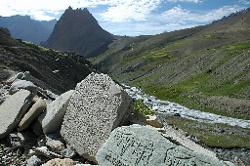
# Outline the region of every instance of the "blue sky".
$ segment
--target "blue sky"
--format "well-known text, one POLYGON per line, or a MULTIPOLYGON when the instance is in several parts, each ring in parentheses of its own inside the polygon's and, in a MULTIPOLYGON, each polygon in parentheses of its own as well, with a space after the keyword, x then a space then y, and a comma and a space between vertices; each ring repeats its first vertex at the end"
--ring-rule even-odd
POLYGON ((250 7, 250 0, 0 0, 0 16, 23 15, 30 15, 33 19, 42 20, 59 19, 64 10, 69 6, 76 8, 82 8, 87 7, 96 18, 102 27, 114 34, 121 35, 133 35, 131 36, 146 34, 157 34, 166 31, 170 31, 206 24, 240 10, 250 7))

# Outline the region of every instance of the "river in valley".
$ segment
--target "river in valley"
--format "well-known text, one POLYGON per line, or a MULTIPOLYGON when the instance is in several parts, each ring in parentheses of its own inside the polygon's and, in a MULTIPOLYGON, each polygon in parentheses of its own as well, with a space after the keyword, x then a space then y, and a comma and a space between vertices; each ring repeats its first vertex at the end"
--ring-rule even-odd
POLYGON ((190 109, 179 104, 167 101, 164 101, 157 98, 156 97, 145 94, 142 90, 135 87, 130 87, 126 85, 123 85, 125 89, 125 90, 133 99, 138 100, 143 100, 144 104, 156 112, 160 114, 173 115, 177 115, 181 117, 185 118, 202 122, 211 123, 217 123, 226 124, 232 126, 238 126, 244 128, 250 128, 250 120, 246 120, 233 118, 219 115, 211 113, 199 111, 199 110, 190 109))

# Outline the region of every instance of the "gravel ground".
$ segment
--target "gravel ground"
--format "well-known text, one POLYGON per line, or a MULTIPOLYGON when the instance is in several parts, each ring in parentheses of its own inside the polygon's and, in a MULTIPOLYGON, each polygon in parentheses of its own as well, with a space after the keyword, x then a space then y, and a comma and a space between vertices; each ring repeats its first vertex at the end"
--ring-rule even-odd
POLYGON ((246 166, 250 166, 250 150, 246 149, 222 149, 214 148, 210 148, 210 150, 214 151, 218 156, 220 159, 232 161, 232 160, 237 162, 238 163, 243 162, 246 166))
POLYGON ((24 155, 23 151, 20 149, 7 147, 3 144, 0 144, 0 165, 3 166, 15 165, 16 166, 22 166, 26 165, 26 161, 25 163, 26 157, 24 155))

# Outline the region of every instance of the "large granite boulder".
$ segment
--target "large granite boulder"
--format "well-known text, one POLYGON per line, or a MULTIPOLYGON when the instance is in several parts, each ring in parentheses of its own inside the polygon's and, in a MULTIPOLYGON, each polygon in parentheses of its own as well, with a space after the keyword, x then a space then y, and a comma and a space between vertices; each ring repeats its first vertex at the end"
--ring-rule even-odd
POLYGON ((92 73, 80 83, 76 87, 74 93, 70 99, 64 119, 60 133, 61 135, 67 143, 76 150, 78 154, 92 161, 96 161, 95 156, 98 150, 105 142, 108 138, 112 130, 121 125, 127 122, 131 113, 133 108, 132 104, 132 100, 127 93, 108 76, 104 74, 98 74, 92 73))
POLYGON ((222 166, 226 164, 217 158, 212 156, 203 154, 183 146, 177 142, 164 138, 161 133, 152 128, 138 125, 131 125, 133 126, 122 127, 115 129, 111 134, 109 138, 106 142, 98 152, 96 157, 98 162, 100 165, 111 166, 121 165, 126 166, 134 165, 139 166, 147 165, 168 166, 182 165, 191 166, 222 166))
POLYGON ((66 111, 70 97, 71 97, 74 91, 72 90, 65 93, 60 96, 54 101, 47 105, 47 111, 39 117, 39 120, 42 125, 43 131, 45 133, 52 133, 56 132, 60 130, 64 115, 66 111))
POLYGON ((12 131, 17 126, 20 121, 22 117, 26 112, 30 105, 31 105, 33 96, 29 91, 25 90, 20 90, 20 91, 11 96, 5 100, 5 102, 0 105, 0 138, 2 138, 4 137, 12 131))
POLYGON ((44 100, 41 98, 39 98, 32 106, 29 110, 24 116, 18 125, 18 130, 21 131, 29 127, 30 124, 43 112, 46 108, 46 104, 45 100, 44 100))

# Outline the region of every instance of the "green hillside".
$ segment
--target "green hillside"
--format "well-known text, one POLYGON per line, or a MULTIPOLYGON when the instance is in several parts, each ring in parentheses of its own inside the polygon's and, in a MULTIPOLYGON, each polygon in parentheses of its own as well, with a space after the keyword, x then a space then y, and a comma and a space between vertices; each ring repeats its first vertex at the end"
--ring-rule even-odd
POLYGON ((188 29, 165 33, 153 36, 125 37, 120 38, 110 45, 107 51, 90 60, 96 65, 98 69, 111 75, 112 77, 120 82, 141 88, 149 94, 154 95, 162 99, 177 102, 186 106, 208 112, 244 119, 250 119, 250 23, 250 9, 234 14, 208 25, 188 29))

